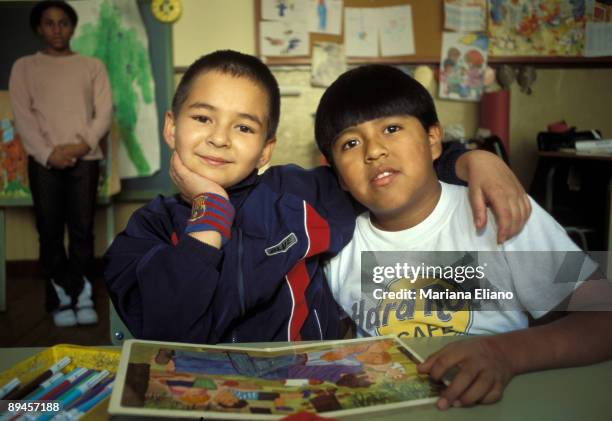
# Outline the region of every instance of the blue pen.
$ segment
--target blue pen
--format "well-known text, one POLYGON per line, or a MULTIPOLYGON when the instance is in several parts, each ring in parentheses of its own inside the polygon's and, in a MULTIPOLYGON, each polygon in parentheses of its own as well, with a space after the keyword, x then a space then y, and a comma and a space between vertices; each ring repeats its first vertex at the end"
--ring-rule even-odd
MULTIPOLYGON (((109 371, 103 370, 87 380, 73 389, 68 393, 59 399, 63 407, 67 406, 96 385, 98 383, 109 374, 109 371)), ((38 421, 45 421, 49 420, 57 414, 51 413, 46 413, 35 419, 38 421)))
POLYGON ((77 420, 83 416, 91 409, 111 394, 114 381, 112 381, 104 387, 100 392, 87 401, 76 407, 67 412, 62 420, 72 421, 77 420))
POLYGON ((64 408, 64 411, 77 407, 90 399, 99 393, 110 383, 114 381, 114 375, 111 375, 103 380, 85 394, 68 406, 64 408))
POLYGON ((85 373, 78 378, 68 387, 64 388, 61 392, 51 399, 61 401, 70 393, 80 385, 87 381, 100 372, 94 370, 88 369, 85 373))

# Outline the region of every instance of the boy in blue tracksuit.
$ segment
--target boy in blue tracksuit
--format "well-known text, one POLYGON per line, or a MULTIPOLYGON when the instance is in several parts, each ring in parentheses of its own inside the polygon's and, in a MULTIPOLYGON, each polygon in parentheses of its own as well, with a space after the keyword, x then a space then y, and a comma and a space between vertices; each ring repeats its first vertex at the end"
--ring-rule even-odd
MULTIPOLYGON (((350 240, 354 229, 355 213, 352 202, 337 184, 336 178, 328 167, 305 170, 292 165, 272 167, 260 176, 256 171, 269 162, 274 145, 280 110, 280 96, 277 82, 267 67, 256 58, 231 51, 219 51, 202 57, 192 64, 182 78, 165 121, 164 138, 173 151, 171 175, 182 194, 167 198, 160 196, 134 213, 124 231, 118 235, 106 254, 105 279, 115 308, 132 333, 138 338, 204 343, 326 339, 337 338, 340 333, 340 314, 323 274, 321 262, 339 252, 350 240)), ((515 213, 505 221, 520 222, 529 212, 514 203, 500 201, 499 196, 489 198, 501 215, 515 213)), ((439 162, 441 176, 452 182, 460 182, 453 172, 460 151, 449 151, 439 162)), ((499 162, 480 159, 475 161, 464 160, 459 168, 473 174, 494 171, 499 162)), ((515 179, 502 176, 493 191, 515 194, 515 179)))

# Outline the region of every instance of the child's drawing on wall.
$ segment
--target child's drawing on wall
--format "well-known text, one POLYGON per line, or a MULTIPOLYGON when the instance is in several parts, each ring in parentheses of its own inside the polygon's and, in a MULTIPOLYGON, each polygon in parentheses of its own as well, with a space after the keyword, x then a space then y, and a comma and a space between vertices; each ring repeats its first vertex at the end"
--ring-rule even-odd
POLYGON ((439 98, 473 101, 478 101, 482 95, 484 83, 483 78, 486 66, 488 39, 483 35, 475 34, 443 33, 443 41, 442 58, 440 63, 440 81, 439 98))

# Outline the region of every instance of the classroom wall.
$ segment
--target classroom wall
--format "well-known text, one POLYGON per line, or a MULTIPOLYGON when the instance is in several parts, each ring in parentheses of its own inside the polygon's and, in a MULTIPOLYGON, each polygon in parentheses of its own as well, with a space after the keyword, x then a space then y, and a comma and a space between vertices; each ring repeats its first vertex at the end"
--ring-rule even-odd
POLYGON ((529 95, 523 94, 515 83, 512 87, 511 94, 510 137, 510 156, 512 167, 525 187, 529 187, 537 164, 537 150, 536 137, 538 132, 546 130, 547 124, 561 120, 565 120, 569 126, 576 126, 578 130, 599 129, 605 138, 612 138, 612 69, 538 69, 536 81, 532 87, 533 93, 529 95))
MULTIPOLYGON (((524 185, 528 187, 535 167, 535 136, 550 122, 562 119, 581 128, 600 128, 606 137, 612 137, 612 120, 609 113, 612 108, 612 96, 608 94, 612 85, 612 69, 538 69, 538 78, 533 87, 534 93, 530 96, 521 93, 515 84, 512 89, 511 112, 511 154, 512 166, 524 185)), ((252 0, 232 0, 232 7, 228 7, 228 0, 183 0, 183 14, 173 28, 173 50, 175 67, 187 66, 200 55, 219 49, 229 48, 251 54, 255 52, 254 27, 254 13, 252 0)), ((312 138, 313 129, 311 116, 322 93, 322 89, 309 87, 308 67, 284 68, 273 69, 281 85, 300 88, 301 96, 282 97, 282 116, 279 128, 279 141, 272 163, 287 163, 292 162, 307 166, 315 165, 319 160, 312 138)), ((30 209, 8 209, 7 214, 7 260, 37 259, 38 246, 33 216, 30 209)), ((436 101, 440 119, 445 124, 463 124, 466 128, 466 133, 469 137, 475 132, 479 117, 477 104, 451 101, 436 101)), ((117 232, 123 229, 129 217, 142 203, 119 203, 115 208, 115 227, 117 232)), ((105 215, 100 209, 96 216, 96 256, 101 256, 106 248, 105 234, 106 230, 105 215)))

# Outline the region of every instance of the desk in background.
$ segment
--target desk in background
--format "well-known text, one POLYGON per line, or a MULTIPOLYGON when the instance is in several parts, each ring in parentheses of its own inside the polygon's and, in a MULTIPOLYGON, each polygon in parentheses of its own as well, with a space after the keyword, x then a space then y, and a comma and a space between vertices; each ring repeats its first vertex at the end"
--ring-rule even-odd
MULTIPOLYGON (((532 185, 532 193, 546 210, 554 214, 553 196, 556 184, 554 179, 555 173, 561 166, 568 166, 574 164, 578 167, 588 170, 585 174, 591 174, 601 175, 601 179, 593 179, 585 176, 581 179, 583 186, 599 185, 601 194, 608 197, 601 197, 601 202, 606 204, 607 209, 589 209, 594 220, 603 218, 605 226, 597 227, 601 229, 604 236, 602 247, 608 251, 612 250, 612 194, 612 154, 597 154, 577 153, 573 151, 539 151, 538 156, 538 164, 532 185)), ((575 204, 577 210, 580 204, 575 204)))
MULTIPOLYGON (((466 421, 493 420, 499 421, 534 420, 540 421, 551 420, 559 421, 568 420, 610 421, 612 417, 612 408, 610 404, 612 397, 612 360, 599 364, 583 367, 559 369, 525 374, 515 377, 507 387, 502 401, 493 405, 486 405, 469 408, 454 408, 445 412, 439 411, 432 405, 404 409, 379 415, 367 415, 350 419, 377 420, 417 420, 421 421, 438 420, 466 421)), ((448 338, 421 338, 404 340, 420 355, 429 355, 457 337, 448 338)), ((41 348, 1 348, 0 353, 0 371, 41 350, 41 348)), ((240 346, 283 346, 287 343, 266 343, 264 344, 232 344, 240 346)))

